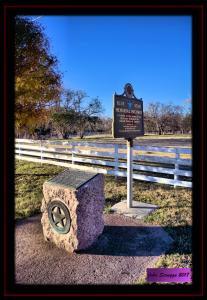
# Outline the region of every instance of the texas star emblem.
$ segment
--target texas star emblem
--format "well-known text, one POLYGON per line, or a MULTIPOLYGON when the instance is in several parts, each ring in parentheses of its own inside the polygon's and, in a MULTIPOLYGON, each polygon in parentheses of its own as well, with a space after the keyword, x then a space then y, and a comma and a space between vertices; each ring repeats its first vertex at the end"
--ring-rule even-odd
POLYGON ((128 109, 131 110, 132 109, 132 105, 133 105, 131 101, 128 101, 128 109))

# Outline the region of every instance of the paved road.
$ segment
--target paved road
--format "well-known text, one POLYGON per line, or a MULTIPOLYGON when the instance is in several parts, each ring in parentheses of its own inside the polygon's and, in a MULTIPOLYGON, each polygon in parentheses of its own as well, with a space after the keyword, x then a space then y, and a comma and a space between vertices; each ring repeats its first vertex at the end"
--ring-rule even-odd
POLYGON ((141 276, 146 273, 146 268, 152 266, 159 258, 170 246, 172 240, 160 226, 148 226, 139 220, 135 220, 124 216, 113 214, 104 215, 105 225, 103 233, 95 243, 88 249, 77 253, 69 254, 63 250, 59 249, 53 244, 45 242, 43 238, 41 222, 40 223, 41 216, 39 215, 17 222, 15 234, 16 245, 15 258, 15 276, 17 284, 132 284, 141 276))

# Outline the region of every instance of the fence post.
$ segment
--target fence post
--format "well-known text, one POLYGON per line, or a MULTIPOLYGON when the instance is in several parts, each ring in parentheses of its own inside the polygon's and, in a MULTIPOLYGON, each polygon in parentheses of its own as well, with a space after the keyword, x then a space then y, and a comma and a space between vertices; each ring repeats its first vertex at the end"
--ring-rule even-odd
POLYGON ((72 164, 75 164, 75 160, 74 159, 75 155, 74 154, 75 147, 76 146, 72 145, 72 164))
POLYGON ((19 156, 21 156, 21 152, 20 143, 19 144, 19 156))
POLYGON ((175 164, 174 179, 174 187, 175 189, 177 185, 176 182, 178 179, 179 181, 179 174, 178 176, 177 172, 179 169, 179 165, 178 161, 180 158, 180 154, 178 150, 178 148, 176 148, 176 150, 175 155, 176 153, 175 160, 175 164))
POLYGON ((119 149, 118 148, 118 144, 114 144, 114 160, 115 164, 114 167, 115 175, 115 179, 117 179, 116 171, 117 173, 118 171, 118 165, 119 161, 117 160, 119 160, 118 153, 119 149))
POLYGON ((42 166, 43 155, 42 144, 42 140, 40 140, 41 154, 41 164, 42 166))

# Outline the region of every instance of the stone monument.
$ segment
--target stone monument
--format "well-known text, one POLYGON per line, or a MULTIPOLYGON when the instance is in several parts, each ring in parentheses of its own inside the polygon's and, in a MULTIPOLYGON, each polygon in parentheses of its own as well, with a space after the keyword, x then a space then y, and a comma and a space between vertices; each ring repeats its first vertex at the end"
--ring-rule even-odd
POLYGON ((102 232, 104 227, 103 215, 104 201, 105 203, 104 192, 104 175, 90 172, 84 172, 79 170, 67 169, 53 178, 47 181, 43 185, 43 193, 44 197, 42 201, 41 211, 42 215, 41 221, 43 228, 43 233, 45 240, 55 243, 57 247, 64 249, 70 253, 79 250, 87 248, 93 243, 102 232))

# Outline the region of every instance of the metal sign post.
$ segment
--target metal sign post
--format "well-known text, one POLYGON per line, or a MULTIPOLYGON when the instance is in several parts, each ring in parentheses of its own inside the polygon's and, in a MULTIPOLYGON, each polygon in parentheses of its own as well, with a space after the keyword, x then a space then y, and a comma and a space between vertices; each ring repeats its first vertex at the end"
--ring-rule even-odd
POLYGON ((132 166, 133 160, 133 139, 139 136, 144 136, 143 111, 143 103, 142 99, 139 99, 135 97, 133 88, 131 84, 127 83, 124 87, 124 93, 120 95, 114 94, 113 97, 113 120, 112 133, 114 138, 125 138, 127 141, 127 208, 132 208, 133 190, 133 164, 132 166))
POLYGON ((133 141, 132 139, 128 139, 127 142, 127 208, 131 208, 132 207, 133 191, 133 141))

